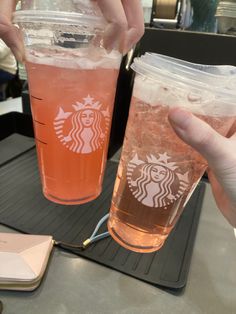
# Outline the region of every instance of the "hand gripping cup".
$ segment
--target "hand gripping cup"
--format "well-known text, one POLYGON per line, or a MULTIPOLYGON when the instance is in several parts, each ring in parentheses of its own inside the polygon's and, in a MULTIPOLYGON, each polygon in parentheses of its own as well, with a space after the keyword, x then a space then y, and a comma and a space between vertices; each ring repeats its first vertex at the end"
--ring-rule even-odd
POLYGON ((136 73, 130 110, 123 148, 114 189, 108 224, 109 231, 113 238, 125 248, 142 253, 155 251, 161 248, 169 234, 174 227, 191 195, 207 167, 207 161, 193 149, 177 137, 168 121, 168 112, 171 107, 182 107, 192 112, 197 116, 205 121, 225 137, 236 118, 236 107, 235 103, 236 93, 234 88, 236 68, 229 66, 207 66, 194 64, 164 56, 152 54, 146 54, 140 58, 136 58, 132 67, 136 73))
POLYGON ((72 0, 60 0, 50 1, 40 0, 28 1, 24 0, 22 4, 22 10, 14 13, 14 22, 18 24, 23 33, 26 52, 26 66, 28 77, 31 103, 40 174, 45 197, 57 203, 66 204, 78 204, 87 202, 96 198, 101 191, 106 159, 116 86, 121 57, 120 53, 115 50, 108 52, 102 47, 101 40, 106 24, 95 2, 72 0))

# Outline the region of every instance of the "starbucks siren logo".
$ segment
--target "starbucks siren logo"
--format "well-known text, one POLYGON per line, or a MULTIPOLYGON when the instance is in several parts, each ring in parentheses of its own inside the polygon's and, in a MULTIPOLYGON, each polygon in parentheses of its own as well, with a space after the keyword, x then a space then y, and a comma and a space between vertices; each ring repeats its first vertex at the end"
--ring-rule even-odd
POLYGON ((181 174, 178 170, 178 166, 173 162, 167 162, 171 158, 165 153, 159 155, 158 159, 153 155, 146 156, 146 161, 139 159, 137 153, 129 163, 127 169, 127 180, 130 189, 135 198, 145 206, 154 207, 164 207, 164 208, 180 198, 186 189, 189 183, 188 176, 188 172, 181 174))
POLYGON ((108 108, 103 109, 103 105, 98 101, 94 101, 94 99, 88 95, 86 98, 83 98, 84 102, 83 103, 77 102, 72 105, 74 112, 65 112, 62 107, 59 108, 59 112, 54 120, 54 129, 57 136, 61 143, 67 147, 70 150, 76 153, 87 154, 97 150, 101 147, 105 139, 105 136, 107 132, 109 127, 110 115, 108 108))

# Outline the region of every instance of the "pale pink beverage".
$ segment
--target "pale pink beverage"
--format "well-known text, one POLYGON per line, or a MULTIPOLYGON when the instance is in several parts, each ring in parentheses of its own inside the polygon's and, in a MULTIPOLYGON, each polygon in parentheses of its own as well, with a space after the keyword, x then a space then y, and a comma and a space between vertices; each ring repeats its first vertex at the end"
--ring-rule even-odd
MULTIPOLYGON (((133 95, 122 153, 114 189, 108 224, 109 232, 116 241, 127 249, 142 253, 155 251, 161 248, 165 240, 175 225, 193 191, 207 167, 207 162, 194 150, 178 138, 169 124, 167 116, 169 109, 167 105, 155 100, 161 97, 161 93, 166 94, 165 88, 157 93, 149 88, 145 88, 146 81, 140 77, 136 77, 133 95)), ((235 116, 204 115, 197 113, 197 115, 208 123, 222 135, 226 135, 235 120, 235 116)))

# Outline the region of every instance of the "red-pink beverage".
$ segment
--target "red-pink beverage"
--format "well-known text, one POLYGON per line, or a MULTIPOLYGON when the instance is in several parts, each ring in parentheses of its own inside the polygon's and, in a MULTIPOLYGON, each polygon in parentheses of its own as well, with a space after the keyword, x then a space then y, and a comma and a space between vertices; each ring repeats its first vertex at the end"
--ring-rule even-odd
POLYGON ((119 68, 119 54, 114 52, 103 57, 97 53, 97 57, 93 52, 94 61, 86 48, 78 51, 62 52, 58 49, 47 50, 42 48, 28 51, 26 64, 29 81, 33 119, 39 166, 44 194, 47 198, 57 203, 66 204, 78 204, 87 202, 96 198, 101 192, 106 161, 109 137, 117 79, 119 68))
POLYGON ((108 26, 108 22, 104 17, 96 1, 55 0, 57 1, 22 1, 21 10, 16 11, 13 15, 14 23, 18 25, 22 32, 26 54, 26 65, 28 76, 30 94, 39 166, 44 195, 53 202, 64 204, 80 204, 93 200, 100 194, 106 162, 107 152, 114 100, 116 91, 116 83, 122 55, 115 47, 108 52, 104 47, 104 33, 108 26))
MULTIPOLYGON (((169 107, 158 100, 166 90, 159 90, 158 94, 149 88, 145 88, 145 80, 140 77, 136 76, 134 89, 122 153, 114 189, 108 224, 109 232, 116 241, 127 249, 142 253, 155 251, 161 248, 165 240, 175 225, 193 191, 207 167, 207 162, 194 150, 177 137, 170 125, 167 118, 169 107)), ((235 120, 233 116, 219 116, 196 114, 223 135, 225 136, 235 120)), ((151 80, 149 83, 155 84, 151 80)))

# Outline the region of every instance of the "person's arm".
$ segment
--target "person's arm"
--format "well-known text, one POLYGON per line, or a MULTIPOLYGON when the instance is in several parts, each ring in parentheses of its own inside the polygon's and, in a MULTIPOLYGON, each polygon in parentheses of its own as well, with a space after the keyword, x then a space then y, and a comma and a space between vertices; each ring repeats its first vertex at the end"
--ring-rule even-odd
POLYGON ((10 47, 17 60, 21 61, 23 60, 24 52, 23 43, 20 32, 15 26, 13 26, 11 21, 12 17, 12 12, 14 12, 16 5, 17 0, 0 0, 0 38, 4 40, 8 47, 10 47))
POLYGON ((181 109, 176 108, 170 110, 169 116, 169 120, 174 130, 180 138, 195 149, 208 161, 209 169, 208 174, 212 189, 217 205, 225 217, 232 226, 236 228, 236 132, 235 134, 236 126, 236 122, 231 131, 230 137, 226 138, 220 135, 207 124, 192 114, 181 109))
POLYGON ((9 50, 9 49, 4 42, 0 39, 0 60, 2 60, 10 53, 9 50))

